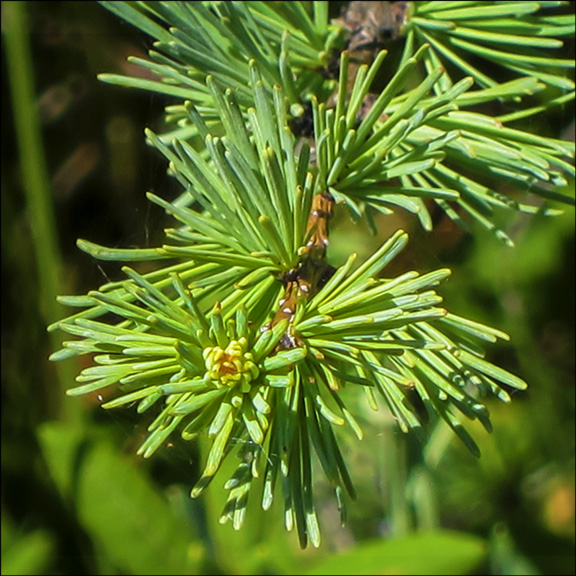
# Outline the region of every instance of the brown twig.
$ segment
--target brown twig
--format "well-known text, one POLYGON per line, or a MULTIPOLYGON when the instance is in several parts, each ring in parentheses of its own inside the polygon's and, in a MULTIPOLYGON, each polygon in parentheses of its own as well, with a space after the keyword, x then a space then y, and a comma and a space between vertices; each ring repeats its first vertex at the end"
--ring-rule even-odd
POLYGON ((329 242, 329 221, 332 215, 334 200, 328 191, 314 195, 311 211, 308 219, 306 235, 308 239, 306 244, 301 250, 302 258, 298 266, 284 275, 281 279, 285 286, 284 296, 279 301, 279 309, 267 328, 272 327, 282 320, 288 319, 289 325, 287 330, 279 344, 279 349, 285 349, 297 347, 299 342, 292 329, 292 321, 298 305, 301 300, 309 298, 316 293, 332 274, 335 269, 326 262, 326 253, 329 242))
MULTIPOLYGON (((289 322, 288 327, 276 350, 298 347, 300 343, 294 333, 292 323, 299 303, 315 294, 334 272, 334 268, 326 262, 326 256, 329 239, 329 222, 333 213, 334 198, 327 190, 314 196, 307 224, 306 234, 307 244, 299 250, 302 258, 297 267, 284 274, 280 279, 286 288, 279 303, 279 308, 273 319, 265 328, 270 328, 286 318, 289 322)), ((359 66, 364 63, 370 63, 377 52, 385 42, 395 38, 404 22, 409 2, 350 2, 340 22, 348 31, 347 47, 351 55, 349 74, 349 92, 353 84, 359 66)), ((292 127, 301 138, 309 139, 312 122, 301 117, 292 127)), ((359 113, 358 123, 368 113, 375 99, 375 95, 368 94, 359 113)), ((337 66, 333 66, 334 70, 326 70, 335 76, 337 66)), ((328 102, 334 105, 335 95, 328 102)))

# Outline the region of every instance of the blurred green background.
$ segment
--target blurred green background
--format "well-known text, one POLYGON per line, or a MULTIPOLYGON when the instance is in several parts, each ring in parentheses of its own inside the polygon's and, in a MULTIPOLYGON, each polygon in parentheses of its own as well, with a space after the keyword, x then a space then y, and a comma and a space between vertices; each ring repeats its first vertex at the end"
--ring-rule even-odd
MULTIPOLYGON (((342 439, 359 497, 349 508, 348 524, 341 529, 329 488, 318 473, 317 490, 324 545, 318 550, 299 550, 294 535, 284 532, 280 506, 264 514, 253 501, 244 530, 238 533, 216 521, 224 502, 224 488, 216 481, 198 502, 187 497, 198 473, 196 461, 203 446, 182 445, 177 440, 149 463, 133 455, 145 425, 131 411, 103 412, 98 396, 72 399, 65 396, 82 359, 55 366, 47 358, 59 343, 47 334, 46 326, 66 314, 55 302, 55 295, 83 293, 119 275, 119 265, 96 262, 75 247, 78 236, 112 247, 155 246, 168 222, 162 212, 144 199, 148 189, 169 200, 179 194, 178 184, 165 175, 166 165, 158 152, 145 146, 143 132, 147 125, 158 130, 165 101, 156 96, 101 84, 95 78, 101 72, 144 74, 125 62, 128 55, 145 56, 149 40, 93 2, 2 2, 2 490, 1 494, 2 574, 559 574, 574 574, 575 507, 574 362, 574 209, 567 206, 562 217, 502 216, 501 224, 517 245, 509 250, 481 229, 472 240, 438 214, 435 231, 427 235, 407 213, 380 219, 378 236, 367 236, 366 229, 339 212, 333 226, 331 256, 337 264, 352 250, 367 255, 397 226, 411 232, 411 244, 392 265, 390 273, 450 266, 455 273, 440 291, 452 311, 508 331, 513 343, 491 347, 489 358, 529 382, 529 391, 516 394, 511 406, 489 401, 495 431, 490 435, 471 426, 483 455, 478 461, 441 426, 424 447, 398 433, 386 411, 370 412, 360 396, 356 408, 364 425, 365 440, 342 439)), ((529 129, 550 136, 574 140, 574 109, 570 106, 530 121, 529 129)), ((573 38, 566 48, 573 56, 573 38)))

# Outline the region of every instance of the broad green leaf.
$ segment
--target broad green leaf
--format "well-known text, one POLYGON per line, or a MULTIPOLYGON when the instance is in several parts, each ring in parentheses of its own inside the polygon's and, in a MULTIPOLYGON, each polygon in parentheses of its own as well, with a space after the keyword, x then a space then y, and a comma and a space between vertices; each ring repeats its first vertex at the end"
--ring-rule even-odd
POLYGON ((305 574, 312 575, 393 575, 400 576, 419 575, 442 576, 472 574, 486 556, 486 543, 478 537, 464 533, 445 531, 437 531, 410 535, 399 539, 373 541, 359 545, 351 552, 332 556, 305 574))
POLYGON ((50 534, 44 531, 38 530, 18 536, 19 535, 11 535, 10 542, 4 544, 5 532, 5 526, 3 521, 2 532, 2 575, 24 575, 31 576, 35 575, 50 574, 49 570, 53 569, 51 563, 55 556, 54 543, 50 534))
POLYGON ((194 542, 190 530, 182 518, 175 515, 161 495, 157 487, 152 485, 144 473, 132 462, 118 454, 116 449, 106 443, 100 443, 91 447, 79 465, 76 506, 81 522, 98 543, 106 555, 125 573, 134 574, 183 575, 199 573, 191 558, 194 547, 194 542))

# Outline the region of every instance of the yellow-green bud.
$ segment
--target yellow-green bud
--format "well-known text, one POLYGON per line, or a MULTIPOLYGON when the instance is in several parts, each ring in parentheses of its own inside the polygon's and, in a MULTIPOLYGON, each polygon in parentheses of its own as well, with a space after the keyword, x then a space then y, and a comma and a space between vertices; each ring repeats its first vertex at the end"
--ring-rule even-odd
POLYGON ((205 348, 203 352, 206 368, 206 374, 216 387, 221 388, 227 387, 233 388, 240 384, 240 392, 248 392, 250 389, 250 383, 258 377, 260 372, 253 360, 253 355, 246 351, 248 344, 247 339, 243 337, 238 340, 231 340, 225 350, 218 346, 205 348))

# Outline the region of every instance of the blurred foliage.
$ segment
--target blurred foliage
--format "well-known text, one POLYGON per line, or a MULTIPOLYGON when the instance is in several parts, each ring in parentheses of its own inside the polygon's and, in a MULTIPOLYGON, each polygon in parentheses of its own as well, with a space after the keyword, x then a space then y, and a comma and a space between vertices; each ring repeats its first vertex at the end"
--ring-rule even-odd
MULTIPOLYGON (((531 387, 516 395, 512 407, 490 403, 494 426, 492 436, 477 430, 482 457, 474 460, 444 427, 438 428, 424 450, 409 438, 399 436, 388 415, 366 411, 364 425, 373 429, 359 446, 343 440, 359 496, 345 528, 339 528, 336 511, 327 498, 320 512, 325 544, 321 549, 301 551, 275 518, 281 511, 262 512, 255 501, 242 533, 218 524, 223 488, 217 485, 196 502, 187 495, 198 476, 197 455, 176 441, 150 464, 131 456, 143 433, 129 413, 103 414, 97 395, 83 403, 64 397, 55 367, 46 360, 52 348, 44 327, 54 320, 42 299, 42 264, 38 259, 39 240, 22 182, 33 166, 22 164, 23 152, 18 150, 7 66, 2 65, 2 493, 2 574, 292 574, 296 573, 481 574, 574 574, 574 323, 574 209, 559 217, 516 215, 498 223, 514 240, 516 249, 504 249, 489 233, 479 230, 473 240, 438 212, 434 232, 424 233, 408 215, 381 216, 381 234, 400 226, 412 234, 411 246, 393 263, 399 269, 429 270, 444 264, 456 271, 442 293, 453 311, 506 330, 514 343, 492 351, 501 366, 522 375, 531 387)), ((97 263, 74 247, 78 235, 106 245, 153 246, 163 227, 161 211, 146 201, 144 190, 161 188, 163 197, 176 196, 175 183, 166 178, 164 162, 144 145, 143 128, 159 119, 166 102, 146 94, 98 84, 95 78, 101 72, 127 73, 126 55, 144 53, 149 41, 93 2, 28 2, 23 9, 29 21, 36 100, 41 124, 41 150, 45 155, 63 265, 60 293, 79 293, 119 274, 115 266, 97 263)), ((549 114, 530 119, 532 131, 573 140, 574 110, 559 107, 549 114)), ((333 258, 337 261, 340 247, 371 253, 383 238, 377 235, 372 246, 357 245, 357 226, 341 213, 333 237, 333 258)), ((3 59, 4 63, 8 3, 2 3, 3 59)), ((328 494, 330 487, 318 484, 318 499, 328 494)), ((573 37, 565 50, 574 52, 573 37)))

